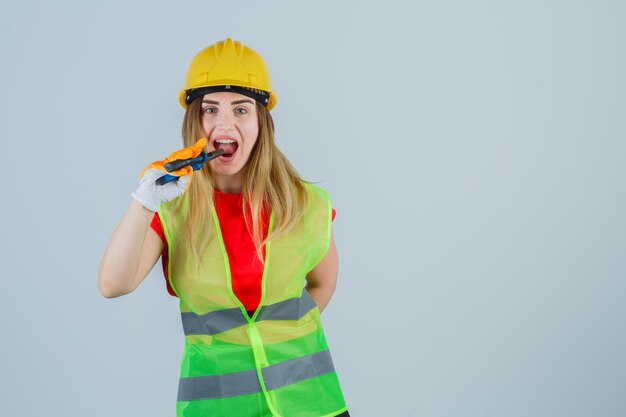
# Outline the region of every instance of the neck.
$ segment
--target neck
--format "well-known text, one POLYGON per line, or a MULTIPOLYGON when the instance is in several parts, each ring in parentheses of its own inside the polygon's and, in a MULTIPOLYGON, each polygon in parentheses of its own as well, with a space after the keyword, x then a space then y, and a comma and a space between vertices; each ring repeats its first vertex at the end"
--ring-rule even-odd
POLYGON ((242 178, 241 171, 237 173, 232 175, 215 175, 215 188, 220 191, 224 193, 237 194, 242 192, 242 178))

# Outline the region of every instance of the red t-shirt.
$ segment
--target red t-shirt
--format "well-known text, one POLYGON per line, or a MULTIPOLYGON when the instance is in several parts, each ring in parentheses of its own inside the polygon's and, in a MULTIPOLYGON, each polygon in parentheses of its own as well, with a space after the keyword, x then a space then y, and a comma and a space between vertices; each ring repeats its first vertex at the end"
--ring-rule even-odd
MULTIPOLYGON (((242 303, 248 312, 254 312, 260 303, 262 290, 262 281, 263 265, 258 258, 251 234, 247 231, 242 208, 242 194, 229 194, 214 190, 214 202, 231 271, 231 280, 234 293, 242 303)), ((166 237, 161 222, 156 212, 151 223, 151 227, 161 238, 165 246, 162 255, 162 265, 167 287, 169 294, 176 297, 175 293, 171 287, 167 276, 168 258, 168 249, 166 237)), ((265 237, 267 232, 269 213, 264 211, 261 218, 265 237)), ((332 213, 332 221, 337 213, 333 208, 332 213)))

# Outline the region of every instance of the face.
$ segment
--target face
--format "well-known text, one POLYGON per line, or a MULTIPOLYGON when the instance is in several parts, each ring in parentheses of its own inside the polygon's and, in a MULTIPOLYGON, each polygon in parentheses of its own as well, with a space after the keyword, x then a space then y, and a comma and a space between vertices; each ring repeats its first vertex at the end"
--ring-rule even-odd
POLYGON ((218 177, 225 176, 224 180, 231 182, 240 177, 242 169, 245 165, 256 142, 259 130, 255 100, 237 93, 227 92, 217 92, 204 95, 202 101, 201 125, 207 140, 206 152, 210 152, 221 148, 225 151, 223 155, 209 162, 211 167, 218 177))

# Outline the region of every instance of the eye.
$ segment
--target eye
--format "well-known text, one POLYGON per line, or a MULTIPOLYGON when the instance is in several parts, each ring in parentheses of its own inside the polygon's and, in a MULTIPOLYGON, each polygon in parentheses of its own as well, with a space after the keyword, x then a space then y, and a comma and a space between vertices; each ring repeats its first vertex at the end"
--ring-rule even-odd
POLYGON ((244 107, 239 107, 235 109, 235 113, 239 115, 244 115, 248 113, 248 109, 244 107))
POLYGON ((217 109, 213 107, 207 107, 203 109, 203 113, 213 113, 217 112, 217 109))

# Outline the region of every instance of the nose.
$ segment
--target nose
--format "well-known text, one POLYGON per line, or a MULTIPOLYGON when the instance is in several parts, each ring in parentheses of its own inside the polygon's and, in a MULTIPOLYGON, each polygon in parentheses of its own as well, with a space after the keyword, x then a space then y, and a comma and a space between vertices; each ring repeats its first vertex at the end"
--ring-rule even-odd
POLYGON ((234 130, 235 126, 235 115, 230 112, 220 112, 217 116, 215 120, 215 129, 220 130, 227 131, 234 130))

